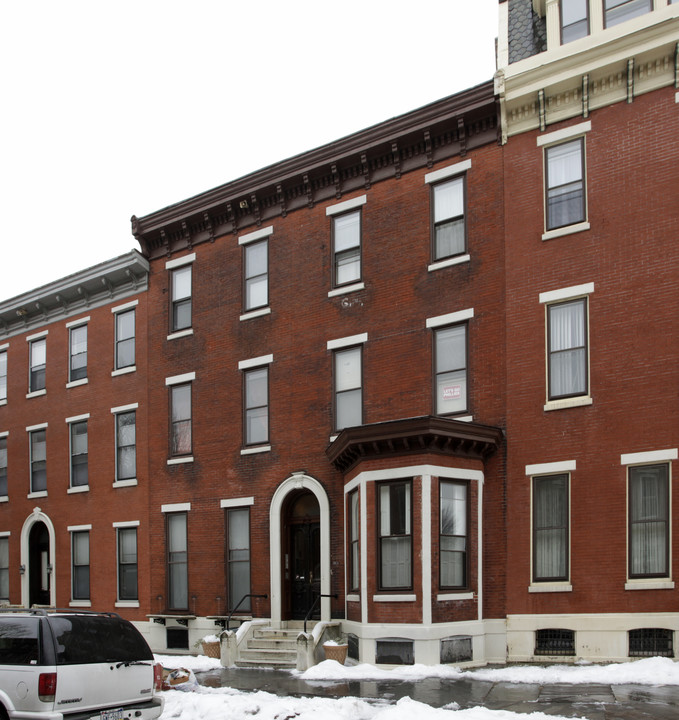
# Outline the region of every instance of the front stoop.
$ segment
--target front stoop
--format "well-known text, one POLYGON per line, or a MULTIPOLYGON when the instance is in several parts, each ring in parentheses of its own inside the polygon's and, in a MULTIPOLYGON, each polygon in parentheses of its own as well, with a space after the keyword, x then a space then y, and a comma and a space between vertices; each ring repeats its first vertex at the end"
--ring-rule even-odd
POLYGON ((304 630, 300 623, 298 628, 296 623, 289 623, 287 628, 274 628, 265 626, 257 628, 253 631, 252 637, 247 640, 246 648, 240 649, 238 660, 234 663, 238 667, 265 667, 277 669, 295 669, 297 661, 297 637, 304 630))

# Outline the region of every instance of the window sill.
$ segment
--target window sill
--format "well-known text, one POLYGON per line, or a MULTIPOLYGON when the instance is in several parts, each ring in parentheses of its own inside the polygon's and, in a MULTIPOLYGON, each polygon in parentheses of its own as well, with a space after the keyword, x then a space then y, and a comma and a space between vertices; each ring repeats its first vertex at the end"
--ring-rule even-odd
POLYGON ((438 261, 433 263, 428 266, 428 271, 432 272, 440 269, 456 265, 470 262, 470 255, 468 254, 453 257, 438 261))
POLYGON ((193 456, 185 456, 187 457, 176 458, 172 458, 167 460, 167 465, 175 465, 182 464, 193 463, 194 459, 193 456))
POLYGON ((115 601, 115 607, 124 608, 136 608, 140 607, 139 601, 115 601))
POLYGON ((548 401, 544 406, 544 411, 550 411, 592 405, 593 399, 589 396, 580 396, 582 397, 566 398, 568 399, 548 401))
POLYGON ((264 445, 260 446, 248 448, 241 449, 240 454, 243 455, 250 455, 268 452, 272 451, 271 450, 271 445, 264 445))
POLYGON ((194 334, 194 330, 192 328, 188 328, 168 334, 167 339, 168 341, 178 339, 184 337, 192 336, 194 334))
POLYGON ((30 499, 43 498, 48 496, 48 493, 45 489, 44 491, 40 491, 32 492, 27 495, 27 498, 30 499))
POLYGON ((365 289, 365 285, 364 282, 360 282, 336 288, 328 292, 328 297, 330 298, 365 289))
POLYGON ((137 486, 138 482, 136 478, 131 479, 119 480, 113 482, 112 487, 116 488, 125 487, 137 486))
POLYGON ((589 230, 590 226, 589 222, 583 222, 563 227, 548 231, 543 234, 541 239, 544 241, 553 239, 589 230))
POLYGON ((132 366, 126 367, 125 368, 117 369, 111 372, 111 376, 114 377, 131 373, 136 372, 136 365, 132 366))
POLYGON ((7 404, 7 400, 5 399, 1 400, 0 401, 0 406, 6 405, 7 404))
POLYGON ((5 496, 0 496, 0 503, 5 503, 9 502, 9 498, 6 494, 5 496))
POLYGON ((439 602, 449 601, 470 600, 474 599, 474 592, 461 592, 457 593, 453 592, 449 593, 441 594, 437 595, 436 600, 439 602))
POLYGON ((87 608, 92 606, 92 605, 91 601, 87 600, 73 600, 69 602, 69 607, 74 607, 87 608))
POLYGON ((346 597, 346 601, 349 602, 360 602, 360 595, 358 594, 348 594, 346 597))
POLYGON ((27 399, 46 395, 46 389, 42 389, 42 390, 33 391, 26 394, 27 399))
POLYGON ((406 594, 400 595, 396 594, 392 595, 388 594, 382 595, 373 595, 373 602, 414 602, 417 600, 417 596, 414 594, 406 594))
POLYGON ((625 583, 625 590, 630 590, 634 591, 639 590, 654 590, 675 589, 675 583, 670 580, 630 580, 625 583))
POLYGON ((561 582, 551 583, 547 582, 543 584, 533 584, 529 585, 528 590, 529 593, 545 593, 568 592, 572 592, 572 584, 568 582, 561 582))
POLYGON ((265 307, 263 308, 257 309, 243 313, 240 317, 240 321, 244 321, 271 314, 271 307, 265 307))
POLYGON ((67 493, 70 494, 74 494, 88 492, 90 491, 89 485, 82 485, 84 486, 71 487, 67 489, 67 493))
POLYGON ((71 381, 66 384, 66 388, 68 389, 88 384, 88 378, 82 378, 82 379, 71 381))

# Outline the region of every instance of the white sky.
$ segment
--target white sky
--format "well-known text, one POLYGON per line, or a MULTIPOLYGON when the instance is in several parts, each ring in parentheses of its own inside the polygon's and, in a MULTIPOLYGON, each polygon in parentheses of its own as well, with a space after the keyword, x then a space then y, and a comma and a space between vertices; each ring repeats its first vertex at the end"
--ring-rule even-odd
MULTIPOLYGON (((180 717, 184 720, 250 720, 254 717, 267 720, 295 717, 299 720, 395 720, 523 720, 566 720, 560 716, 537 712, 526 715, 477 707, 460 710, 453 697, 445 709, 432 708, 406 697, 394 704, 387 702, 376 703, 353 697, 326 698, 322 697, 281 697, 265 692, 245 692, 226 687, 215 689, 197 686, 193 676, 187 692, 165 691, 165 710, 160 720, 180 717)), ((446 679, 474 679, 496 683, 573 684, 572 695, 577 695, 577 684, 604 685, 632 684, 658 686, 679 684, 679 664, 668 658, 655 657, 627 663, 600 665, 509 666, 497 669, 461 670, 453 666, 405 666, 389 670, 383 670, 367 664, 343 666, 334 661, 324 661, 300 675, 306 682, 337 682, 339 693, 345 680, 371 679, 375 680, 386 679, 411 681, 427 677, 446 679)), ((160 655, 155 658, 167 668, 184 667, 196 672, 220 667, 219 661, 204 656, 190 657, 160 655)))
POLYGON ((130 232, 130 215, 143 216, 258 169, 493 78, 495 68, 494 41, 497 34, 497 0, 305 0, 236 2, 232 0, 120 0, 113 2, 86 0, 5 0, 0 6, 0 95, 3 111, 0 123, 0 203, 3 251, 0 267, 0 301, 139 247, 130 232))

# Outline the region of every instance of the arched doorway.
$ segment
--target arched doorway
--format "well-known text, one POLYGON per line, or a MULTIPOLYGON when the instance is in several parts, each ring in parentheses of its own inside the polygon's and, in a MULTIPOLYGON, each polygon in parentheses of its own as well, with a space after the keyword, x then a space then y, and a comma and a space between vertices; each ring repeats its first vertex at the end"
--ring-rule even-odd
MULTIPOLYGON (((282 529, 283 561, 283 615, 285 619, 303 620, 313 605, 320 592, 321 571, 320 566, 320 508, 317 498, 308 489, 289 494, 284 505, 282 529)), ((320 606, 316 606, 314 615, 317 619, 320 615, 320 606)))
POLYGON ((51 576, 52 568, 50 562, 50 541, 48 529, 43 522, 37 521, 30 529, 28 540, 28 574, 29 606, 38 605, 51 605, 51 576))

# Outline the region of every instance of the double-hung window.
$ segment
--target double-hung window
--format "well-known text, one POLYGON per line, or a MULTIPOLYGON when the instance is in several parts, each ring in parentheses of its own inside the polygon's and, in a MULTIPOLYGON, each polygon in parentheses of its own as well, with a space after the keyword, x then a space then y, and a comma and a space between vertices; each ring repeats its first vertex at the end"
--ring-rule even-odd
POLYGON ((0 404, 4 404, 7 399, 7 350, 0 350, 0 404))
POLYGON ((127 411, 119 411, 115 413, 116 460, 116 482, 136 479, 136 409, 131 409, 127 411))
POLYGON ((669 577, 669 540, 670 536, 669 513, 670 498, 669 491, 669 465, 664 463, 633 466, 628 468, 629 572, 629 579, 669 577))
POLYGON ((441 481, 440 486, 440 538, 439 542, 440 564, 440 587, 455 589, 468 587, 468 484, 463 482, 441 481))
POLYGON ((69 328, 69 344, 70 348, 69 353, 69 374, 68 381, 72 382, 85 379, 87 376, 87 324, 69 328))
POLYGON ((88 486, 88 420, 85 418, 77 421, 73 421, 69 422, 70 439, 70 484, 71 488, 88 486))
POLYGON ((166 515, 167 574, 168 590, 168 609, 177 610, 183 610, 188 608, 188 552, 187 529, 187 512, 173 512, 166 515))
POLYGON ((72 600, 90 600, 90 534, 88 530, 71 531, 72 543, 72 600))
POLYGON ((261 240, 244 245, 243 249, 244 259, 244 308, 246 312, 267 306, 269 302, 268 295, 268 239, 261 240))
POLYGON ((584 154, 584 137, 579 137, 568 141, 547 147, 545 151, 545 160, 547 231, 585 222, 586 218, 585 171, 584 154))
POLYGON ((46 429, 43 427, 29 431, 30 453, 30 493, 46 491, 46 429))
POLYGON ((346 427, 361 425, 363 421, 362 380, 362 349, 360 345, 340 350, 336 350, 334 354, 334 373, 335 423, 335 430, 339 431, 346 427))
POLYGON ((587 298, 580 298, 547 305, 548 339, 548 349, 549 399, 552 400, 584 395, 588 395, 588 355, 587 298))
POLYGON ((128 309, 115 313, 115 369, 119 370, 127 368, 133 368, 135 364, 135 308, 128 309))
POLYGON ((8 437, 7 433, 0 433, 0 497, 8 497, 8 448, 7 450, 8 437))
POLYGON ((348 508, 349 526, 348 530, 349 546, 349 551, 348 555, 349 563, 349 570, 348 574, 349 584, 349 590, 354 591, 358 591, 360 584, 360 565, 359 542, 359 497, 358 490, 353 490, 348 497, 348 508))
POLYGON ((604 27, 608 28, 644 14, 651 12, 653 8, 653 4, 652 0, 604 0, 604 27))
POLYGON ((467 379, 467 324, 459 324, 454 326, 438 328, 434 331, 435 381, 435 402, 436 414, 442 415, 465 412, 468 406, 467 379))
POLYGON ((192 323, 192 268, 190 264, 171 270, 171 331, 176 332, 190 328, 192 323))
POLYGON ((269 403, 268 380, 268 365, 247 370, 243 372, 244 388, 244 427, 245 445, 259 445, 269 442, 269 403))
POLYGON ((191 399, 192 391, 191 383, 185 383, 171 386, 170 391, 171 419, 171 427, 170 452, 171 456, 183 456, 190 455, 192 451, 192 403, 191 399))
POLYGON ((379 587, 383 590, 411 589, 412 585, 412 522, 411 481, 404 480, 377 484, 378 495, 379 587))
POLYGON ((9 604, 9 537, 3 534, 0 538, 0 603, 9 604))
POLYGON ((589 35, 589 0, 560 0, 561 39, 561 43, 564 44, 589 35))
POLYGON ((30 348, 30 360, 29 391, 31 393, 45 390, 46 386, 46 337, 41 338, 30 341, 29 350, 30 348))
POLYGON ((137 526, 126 526, 122 524, 116 528, 117 534, 118 592, 118 601, 133 601, 138 600, 138 570, 137 547, 137 526))
POLYGON ((332 227, 332 288, 345 288, 350 289, 355 285, 362 287, 360 283, 362 275, 362 213, 361 206, 366 203, 367 196, 363 195, 328 207, 325 214, 331 217, 332 227))
POLYGON ((532 548, 533 570, 532 576, 534 582, 556 581, 567 581, 569 576, 569 475, 565 473, 532 477, 532 521, 533 539, 532 548))
POLYGON ((433 260, 437 261, 463 254, 466 250, 465 195, 465 174, 432 186, 433 207, 433 260))
POLYGON ((228 609, 233 610, 237 607, 245 611, 251 610, 250 599, 242 600, 251 592, 250 553, 250 512, 249 507, 235 507, 226 509, 227 535, 228 540, 227 555, 228 577, 228 609))

